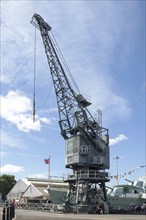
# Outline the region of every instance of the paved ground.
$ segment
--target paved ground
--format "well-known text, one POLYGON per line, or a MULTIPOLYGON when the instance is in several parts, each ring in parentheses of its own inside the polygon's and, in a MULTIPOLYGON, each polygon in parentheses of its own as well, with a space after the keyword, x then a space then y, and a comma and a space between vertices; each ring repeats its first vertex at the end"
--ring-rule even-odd
MULTIPOLYGON (((15 220, 58 220, 93 220, 97 219, 95 220, 146 220, 146 215, 114 215, 112 214, 106 215, 100 214, 102 215, 96 214, 91 215, 89 214, 65 214, 59 213, 61 214, 55 213, 44 212, 38 211, 20 210, 16 210, 16 215, 15 220)), ((0 213, 0 220, 2 220, 2 213, 0 213)))

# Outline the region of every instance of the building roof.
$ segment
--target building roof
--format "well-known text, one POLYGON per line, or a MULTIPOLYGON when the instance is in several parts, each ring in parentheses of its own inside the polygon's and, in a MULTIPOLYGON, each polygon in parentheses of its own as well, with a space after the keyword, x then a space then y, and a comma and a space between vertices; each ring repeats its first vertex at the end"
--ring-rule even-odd
POLYGON ((19 179, 7 195, 7 199, 16 199, 20 198, 22 194, 27 188, 31 183, 26 179, 19 179))
POLYGON ((44 192, 44 187, 36 187, 32 184, 26 189, 27 190, 23 193, 22 198, 40 198, 40 196, 43 200, 43 198, 47 199, 48 198, 48 191, 46 192, 45 190, 44 192))

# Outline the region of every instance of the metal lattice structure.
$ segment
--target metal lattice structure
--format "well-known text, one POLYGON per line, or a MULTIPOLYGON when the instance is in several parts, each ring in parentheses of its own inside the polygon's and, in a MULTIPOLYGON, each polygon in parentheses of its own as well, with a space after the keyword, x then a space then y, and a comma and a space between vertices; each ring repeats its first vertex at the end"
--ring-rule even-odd
MULTIPOLYGON (((73 89, 68 79, 66 74, 58 52, 56 43, 53 38, 51 32, 51 28, 43 19, 40 15, 34 14, 31 22, 35 27, 39 29, 41 34, 51 74, 56 95, 59 117, 59 123, 61 131, 61 134, 66 141, 66 167, 73 169, 73 176, 68 178, 67 182, 69 183, 69 192, 66 201, 66 207, 69 207, 70 211, 72 206, 77 212, 79 203, 84 205, 89 206, 89 195, 92 191, 96 191, 96 198, 98 193, 97 186, 97 183, 103 192, 103 200, 106 201, 106 197, 105 182, 109 181, 108 174, 104 169, 109 169, 109 140, 108 129, 102 127, 100 123, 93 117, 87 108, 91 103, 86 100, 81 94, 77 94, 73 89)), ((94 197, 93 201, 94 203, 96 199, 94 197)))

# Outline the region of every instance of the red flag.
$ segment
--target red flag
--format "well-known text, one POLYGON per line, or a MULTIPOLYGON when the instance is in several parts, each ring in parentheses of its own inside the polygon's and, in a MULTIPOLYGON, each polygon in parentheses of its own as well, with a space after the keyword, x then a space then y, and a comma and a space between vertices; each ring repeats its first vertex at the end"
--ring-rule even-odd
POLYGON ((118 175, 115 175, 114 178, 117 179, 118 179, 118 175))
POLYGON ((50 158, 48 159, 44 159, 44 161, 46 164, 50 164, 50 158))

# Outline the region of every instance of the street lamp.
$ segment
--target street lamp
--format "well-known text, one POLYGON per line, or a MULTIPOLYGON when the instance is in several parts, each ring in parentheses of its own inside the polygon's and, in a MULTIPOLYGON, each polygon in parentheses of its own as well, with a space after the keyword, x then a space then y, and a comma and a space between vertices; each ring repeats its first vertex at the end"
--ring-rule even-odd
POLYGON ((118 170, 118 160, 121 158, 119 156, 116 156, 112 158, 117 160, 117 178, 116 177, 117 181, 117 186, 119 184, 119 180, 118 179, 119 179, 118 170))

